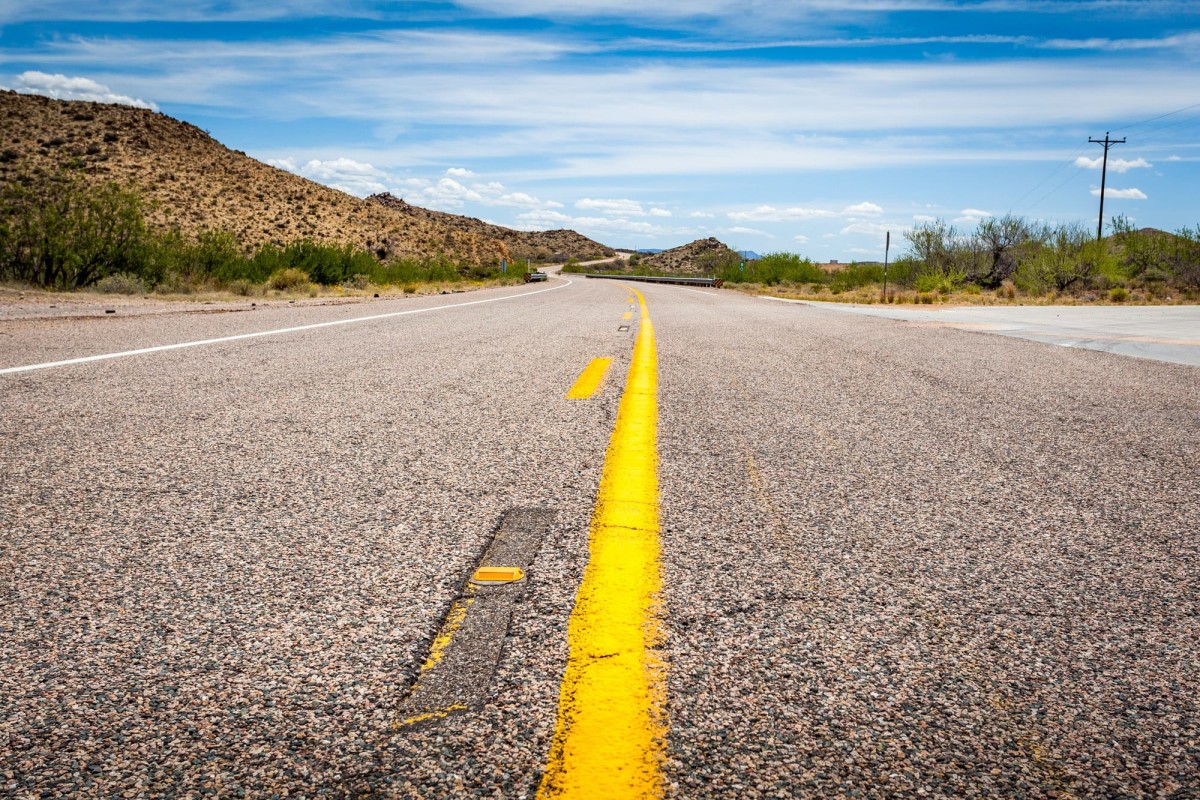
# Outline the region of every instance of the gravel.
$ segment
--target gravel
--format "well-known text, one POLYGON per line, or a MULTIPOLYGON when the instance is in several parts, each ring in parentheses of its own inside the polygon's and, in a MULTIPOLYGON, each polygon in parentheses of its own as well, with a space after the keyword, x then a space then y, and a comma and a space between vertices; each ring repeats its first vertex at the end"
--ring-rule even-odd
MULTIPOLYGON (((618 333, 627 293, 617 285, 584 283, 528 299, 0 377, 0 797, 534 796, 554 727, 569 612, 584 564, 591 506, 635 332, 618 333), (555 521, 536 558, 483 707, 413 731, 390 727, 450 603, 506 510, 522 505, 553 509, 555 521), (587 402, 561 399, 584 365, 600 355, 616 358, 605 388, 587 402)), ((668 287, 645 286, 659 342, 664 589, 670 732, 665 770, 669 797, 1200 796, 1197 455, 1200 451, 1200 369, 668 287)), ((0 355, 4 365, 299 324, 448 302, 448 297, 332 307, 2 323, 0 355)))

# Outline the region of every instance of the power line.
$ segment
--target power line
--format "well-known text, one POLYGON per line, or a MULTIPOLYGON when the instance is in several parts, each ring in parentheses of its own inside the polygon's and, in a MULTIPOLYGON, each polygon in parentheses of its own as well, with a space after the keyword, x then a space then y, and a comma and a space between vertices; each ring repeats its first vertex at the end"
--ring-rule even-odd
POLYGON ((1082 153, 1085 148, 1081 147, 1071 154, 1066 161, 1061 163, 1041 180, 1009 206, 1012 208, 1018 206, 1024 199, 1030 195, 1060 172, 1063 168, 1073 164, 1076 157, 1082 153))
POLYGON ((1030 212, 1048 198, 1054 194, 1069 183, 1079 178, 1084 173, 1080 172, 1076 172, 1069 175, 1068 177, 1049 192, 1044 195, 1034 203, 1027 207, 1030 212))
POLYGON ((1115 131, 1127 130, 1134 127, 1161 119, 1196 108, 1200 108, 1200 102, 1192 105, 1154 117, 1113 129, 1115 131))

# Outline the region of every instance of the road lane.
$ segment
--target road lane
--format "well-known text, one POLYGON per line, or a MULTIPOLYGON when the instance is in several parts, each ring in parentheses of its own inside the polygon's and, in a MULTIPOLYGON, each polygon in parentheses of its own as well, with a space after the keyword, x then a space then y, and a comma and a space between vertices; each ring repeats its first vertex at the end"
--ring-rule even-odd
MULTIPOLYGON (((550 748, 567 651, 567 623, 586 563, 589 519, 638 327, 621 286, 586 281, 540 297, 0 378, 0 528, 0 641, 0 794, 164 794, 207 787, 221 795, 317 794, 398 796, 535 796, 550 748), (484 706, 410 731, 390 729, 445 617, 507 508, 553 508, 556 520, 532 565, 484 706), (565 394, 593 358, 615 359, 594 397, 568 401, 565 394)), ((664 784, 667 797, 1171 795, 1200 794, 1198 577, 1200 370, 946 329, 921 328, 716 292, 641 285, 654 321, 658 348, 663 640, 667 686, 664 784)), ((7 331, 54 352, 83 352, 110 342, 162 342, 164 327, 104 321, 7 331)), ((183 315, 176 324, 204 337, 253 327, 242 315, 183 315)), ((288 320, 322 321, 343 312, 332 309, 271 311, 288 320)))
POLYGON ((1200 566, 1195 476, 1200 473, 1200 370, 943 329, 920 329, 818 309, 723 296, 709 299, 650 286, 662 363, 663 540, 670 697, 669 796, 1108 796, 1200 791, 1197 755, 1200 566))
POLYGON ((605 385, 588 401, 567 401, 564 393, 591 358, 607 354, 622 373, 629 362, 633 334, 616 331, 627 306, 622 288, 586 285, 564 289, 574 302, 555 304, 552 293, 445 314, 427 314, 8 376, 2 382, 4 460, 0 494, 4 540, 0 557, 5 657, 0 785, 13 794, 59 787, 68 794, 104 796, 142 789, 152 796, 201 787, 260 796, 285 788, 344 792, 374 786, 416 796, 437 784, 448 794, 467 759, 487 755, 488 773, 474 776, 513 794, 534 791, 553 730, 570 604, 585 562, 587 522, 620 387, 605 385), (452 600, 505 509, 540 505, 561 511, 529 578, 495 682, 495 702, 481 715, 446 726, 443 762, 430 752, 433 734, 393 734, 390 724, 452 600), (490 750, 477 754, 480 730, 492 730, 490 750), (492 773, 492 765, 506 765, 507 779, 492 773))

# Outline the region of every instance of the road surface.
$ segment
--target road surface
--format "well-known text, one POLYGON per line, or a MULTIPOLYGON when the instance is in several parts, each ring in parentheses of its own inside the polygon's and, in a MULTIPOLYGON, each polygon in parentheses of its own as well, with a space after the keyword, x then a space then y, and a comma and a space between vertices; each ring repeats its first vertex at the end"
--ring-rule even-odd
POLYGON ((1079 347, 1200 367, 1200 305, 1143 306, 957 306, 924 308, 899 306, 823 303, 818 305, 833 310, 906 321, 923 325, 937 325, 1017 337, 1068 347, 1079 347))
POLYGON ((1200 368, 679 287, 621 284, 555 278, 535 286, 344 305, 0 321, 0 796, 497 797, 580 796, 612 779, 578 744, 625 748, 627 796, 738 797, 1200 796, 1200 500, 1200 368), (467 579, 492 559, 525 571, 524 583, 476 586, 467 579), (622 663, 612 702, 575 702, 606 687, 587 670, 622 663), (591 363, 605 357, 594 392, 566 398, 591 363))

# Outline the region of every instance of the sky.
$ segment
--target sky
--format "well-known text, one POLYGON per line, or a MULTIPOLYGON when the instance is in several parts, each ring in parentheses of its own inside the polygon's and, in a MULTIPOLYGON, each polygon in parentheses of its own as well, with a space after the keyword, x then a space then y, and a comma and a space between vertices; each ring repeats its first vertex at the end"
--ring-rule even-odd
POLYGON ((1200 2, 1171 0, 484 0, 398 2, 375 0, 0 0, 0 87, 55 97, 140 105, 194 123, 232 149, 360 197, 385 190, 411 203, 524 230, 571 228, 613 247, 667 248, 712 235, 736 249, 798 253, 818 261, 881 260, 889 231, 893 256, 904 250, 904 231, 938 218, 967 234, 984 218, 1011 213, 1036 221, 1097 225, 1103 149, 1089 138, 1127 139, 1109 150, 1104 218, 1123 213, 1139 226, 1174 230, 1200 223, 1200 2))

